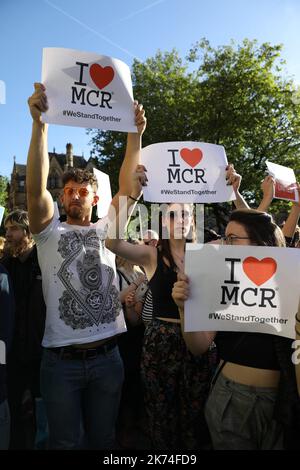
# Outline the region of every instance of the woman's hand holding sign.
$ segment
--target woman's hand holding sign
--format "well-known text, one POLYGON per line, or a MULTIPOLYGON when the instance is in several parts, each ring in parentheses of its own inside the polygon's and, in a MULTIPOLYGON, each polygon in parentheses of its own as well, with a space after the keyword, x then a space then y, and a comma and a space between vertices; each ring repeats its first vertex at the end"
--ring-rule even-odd
POLYGON ((145 130, 146 126, 147 120, 145 116, 145 110, 143 109, 143 105, 138 103, 138 101, 134 101, 135 119, 135 123, 137 127, 139 136, 140 135, 142 135, 145 130))
POLYGON ((172 292, 172 296, 174 301, 178 307, 180 311, 180 314, 184 315, 184 304, 185 300, 187 300, 189 296, 189 280, 187 276, 183 273, 179 272, 177 276, 177 282, 174 284, 172 292))
POLYGON ((235 193, 236 199, 234 203, 237 209, 249 208, 248 204, 246 202, 243 197, 240 193, 239 190, 242 179, 242 176, 235 171, 234 165, 229 163, 227 167, 226 168, 226 175, 227 185, 232 185, 233 189, 235 193))

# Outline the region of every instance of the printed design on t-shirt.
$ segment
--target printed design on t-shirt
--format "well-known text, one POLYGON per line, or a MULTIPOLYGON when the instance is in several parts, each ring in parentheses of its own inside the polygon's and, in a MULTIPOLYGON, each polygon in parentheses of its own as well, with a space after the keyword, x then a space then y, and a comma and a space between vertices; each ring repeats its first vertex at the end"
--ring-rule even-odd
POLYGON ((109 266, 100 262, 100 255, 104 249, 103 241, 98 238, 95 228, 84 233, 79 231, 70 231, 61 235, 58 245, 58 250, 64 260, 58 272, 58 276, 65 289, 62 296, 59 300, 59 306, 60 318, 68 325, 75 329, 82 329, 101 324, 114 322, 121 311, 118 289, 112 284, 115 276, 113 269, 109 266))

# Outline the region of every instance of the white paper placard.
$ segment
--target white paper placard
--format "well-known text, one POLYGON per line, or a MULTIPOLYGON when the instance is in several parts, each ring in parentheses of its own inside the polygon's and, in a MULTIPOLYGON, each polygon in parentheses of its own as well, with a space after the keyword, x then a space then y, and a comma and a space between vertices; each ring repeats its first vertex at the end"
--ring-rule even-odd
POLYGON ((80 127, 129 132, 138 132, 134 122, 134 114, 132 84, 129 67, 123 62, 114 58, 90 52, 84 52, 71 49, 55 48, 43 48, 42 82, 45 86, 49 106, 49 110, 42 115, 43 122, 80 127))
POLYGON ((53 202, 54 206, 54 217, 55 219, 59 219, 60 217, 60 215, 57 201, 55 201, 53 202))
POLYGON ((5 209, 3 206, 0 206, 0 227, 2 222, 2 221, 5 209))
POLYGON ((112 198, 111 188, 109 175, 93 167, 93 171, 97 179, 98 183, 98 189, 97 194, 99 198, 97 205, 97 214, 99 218, 103 218, 103 217, 107 216, 109 208, 112 198))
POLYGON ((242 331, 268 333, 291 338, 295 338, 295 313, 298 307, 300 292, 300 250, 292 248, 283 248, 243 246, 197 245, 188 244, 186 253, 185 266, 185 271, 190 281, 190 297, 185 303, 185 331, 242 331))
POLYGON ((293 169, 267 161, 266 164, 270 175, 274 177, 275 181, 275 191, 274 198, 287 200, 297 202, 299 201, 299 197, 298 192, 296 189, 296 179, 295 174, 293 169))
POLYGON ((156 202, 201 203, 209 203, 230 201, 236 199, 232 186, 226 186, 225 171, 228 162, 225 153, 224 147, 212 144, 199 142, 168 142, 154 144, 144 148, 142 151, 141 161, 147 170, 148 183, 143 192, 145 201, 156 202))

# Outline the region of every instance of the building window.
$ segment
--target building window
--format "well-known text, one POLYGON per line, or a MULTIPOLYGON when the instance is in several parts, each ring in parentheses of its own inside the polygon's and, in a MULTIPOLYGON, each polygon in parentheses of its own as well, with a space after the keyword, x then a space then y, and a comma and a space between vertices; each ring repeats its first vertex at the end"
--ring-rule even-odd
POLYGON ((18 184, 18 188, 19 192, 25 192, 25 180, 19 180, 18 184))
POLYGON ((49 189, 54 189, 58 187, 58 179, 56 175, 50 175, 48 178, 48 185, 49 189))

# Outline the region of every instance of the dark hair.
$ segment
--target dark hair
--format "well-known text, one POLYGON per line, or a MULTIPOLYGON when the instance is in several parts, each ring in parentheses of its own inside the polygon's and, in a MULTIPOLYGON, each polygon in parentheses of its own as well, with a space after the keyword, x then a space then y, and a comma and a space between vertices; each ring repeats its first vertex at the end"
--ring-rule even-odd
POLYGON ((235 222, 244 226, 252 243, 259 246, 273 246, 282 247, 286 246, 284 235, 279 227, 275 223, 271 215, 270 214, 252 209, 243 209, 232 211, 229 222, 235 222))
MULTIPOLYGON (((176 270, 177 266, 173 258, 169 241, 169 238, 166 238, 166 228, 163 227, 162 222, 162 218, 166 215, 167 207, 177 203, 168 203, 163 205, 163 210, 159 212, 159 236, 158 247, 163 255, 168 261, 170 265, 171 269, 176 270)), ((191 231, 186 240, 188 242, 194 242, 196 239, 196 234, 195 225, 191 226, 191 231)), ((193 208, 194 208, 193 204, 187 204, 193 208)))
POLYGON ((204 243, 206 243, 220 239, 221 239, 221 235, 217 234, 213 229, 205 228, 204 231, 204 243))
POLYGON ((295 230, 294 235, 292 239, 291 245, 289 246, 293 247, 297 247, 299 243, 300 239, 300 227, 297 226, 295 230))
POLYGON ((63 185, 64 187, 69 181, 73 181, 80 184, 81 183, 89 183, 95 190, 95 192, 98 188, 98 184, 96 176, 91 172, 90 171, 76 168, 75 168, 65 172, 62 177, 63 185))
POLYGON ((20 209, 16 209, 16 210, 9 213, 6 217, 4 221, 4 226, 9 222, 13 224, 15 224, 23 228, 26 232, 27 236, 31 237, 31 233, 29 227, 29 225, 28 212, 20 209))

